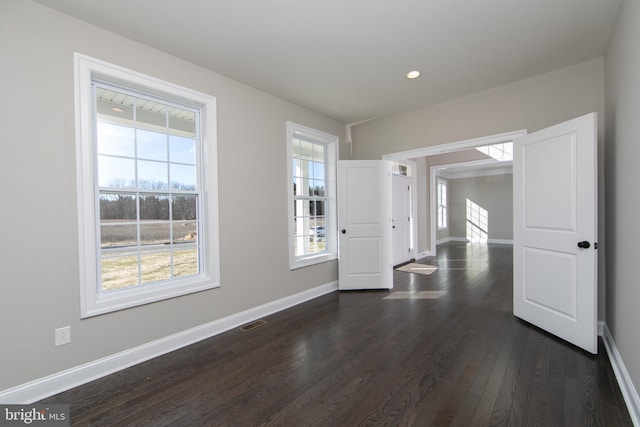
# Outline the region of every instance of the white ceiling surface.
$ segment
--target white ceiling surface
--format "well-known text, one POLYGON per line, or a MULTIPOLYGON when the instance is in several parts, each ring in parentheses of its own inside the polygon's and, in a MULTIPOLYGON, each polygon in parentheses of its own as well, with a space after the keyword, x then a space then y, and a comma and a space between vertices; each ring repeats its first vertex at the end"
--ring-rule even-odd
POLYGON ((598 57, 603 55, 613 27, 620 0, 280 0, 259 1, 241 0, 35 0, 40 3, 171 54, 230 78, 334 118, 346 124, 403 113, 598 57), (412 82, 404 74, 413 69, 421 70, 422 76, 412 82))

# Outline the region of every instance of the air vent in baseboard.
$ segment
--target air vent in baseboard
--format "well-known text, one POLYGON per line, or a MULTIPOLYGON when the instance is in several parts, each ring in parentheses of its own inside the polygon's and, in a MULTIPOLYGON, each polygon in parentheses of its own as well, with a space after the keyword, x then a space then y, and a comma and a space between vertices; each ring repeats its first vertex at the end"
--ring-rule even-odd
POLYGON ((266 324, 266 320, 260 319, 255 321, 254 321, 244 325, 240 328, 241 330, 246 332, 254 329, 266 324))

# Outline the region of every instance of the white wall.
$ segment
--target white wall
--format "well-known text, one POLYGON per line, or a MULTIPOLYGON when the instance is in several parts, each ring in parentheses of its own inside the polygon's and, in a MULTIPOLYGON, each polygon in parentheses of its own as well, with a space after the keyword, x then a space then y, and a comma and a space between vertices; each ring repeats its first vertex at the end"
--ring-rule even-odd
MULTIPOLYGON (((104 357, 284 297, 338 280, 336 261, 294 271, 288 270, 286 151, 285 121, 289 120, 339 136, 344 141, 342 124, 135 42, 80 21, 27 0, 1 0, 0 5, 0 35, 1 77, 0 81, 2 130, 0 164, 2 188, 0 216, 3 248, 0 305, 1 350, 0 355, 0 391, 60 371, 104 357), (221 288, 82 320, 80 320, 75 183, 73 55, 75 51, 218 97, 221 270, 221 288), (54 348, 54 329, 71 325, 72 344, 54 348), (256 213, 258 206, 266 208, 256 213)), ((341 153, 349 152, 341 143, 341 153)))
MULTIPOLYGON (((460 98, 434 106, 417 110, 398 116, 367 122, 352 128, 353 150, 353 159, 378 159, 387 154, 525 129, 531 132, 592 112, 598 112, 599 144, 599 243, 604 241, 605 200, 604 187, 604 58, 599 58, 460 98)), ((604 246, 600 246, 599 271, 598 318, 603 321, 605 314, 605 281, 604 246)))
POLYGON ((620 10, 617 23, 605 57, 606 95, 606 162, 605 166, 607 199, 606 212, 606 251, 607 299, 606 322, 636 389, 640 386, 640 312, 637 307, 640 302, 640 289, 638 267, 640 232, 639 216, 640 208, 640 192, 638 188, 640 181, 640 91, 640 2, 633 0, 624 0, 620 10))

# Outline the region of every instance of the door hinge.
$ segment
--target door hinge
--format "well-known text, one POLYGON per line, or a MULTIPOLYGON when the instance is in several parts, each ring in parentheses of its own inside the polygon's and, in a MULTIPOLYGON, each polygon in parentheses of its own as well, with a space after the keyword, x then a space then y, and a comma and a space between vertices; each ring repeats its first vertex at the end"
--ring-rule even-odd
POLYGON ((598 248, 598 243, 596 242, 594 242, 594 250, 597 250, 598 248))

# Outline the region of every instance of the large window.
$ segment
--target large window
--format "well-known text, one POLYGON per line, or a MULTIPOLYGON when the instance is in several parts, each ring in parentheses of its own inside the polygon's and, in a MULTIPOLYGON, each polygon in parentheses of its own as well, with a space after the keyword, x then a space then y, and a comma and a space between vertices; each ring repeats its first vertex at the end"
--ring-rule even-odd
POLYGON ((211 97, 76 54, 77 88, 76 110, 78 129, 77 136, 81 266, 82 316, 90 316, 218 286, 217 196, 215 146, 215 99, 211 97))
POLYGON ((448 211, 447 213, 448 206, 447 181, 441 178, 437 178, 437 229, 448 229, 448 211))
POLYGON ((288 173, 288 182, 290 253, 290 268, 296 268, 337 258, 335 188, 337 137, 293 123, 287 122, 288 155, 289 160, 288 173))

